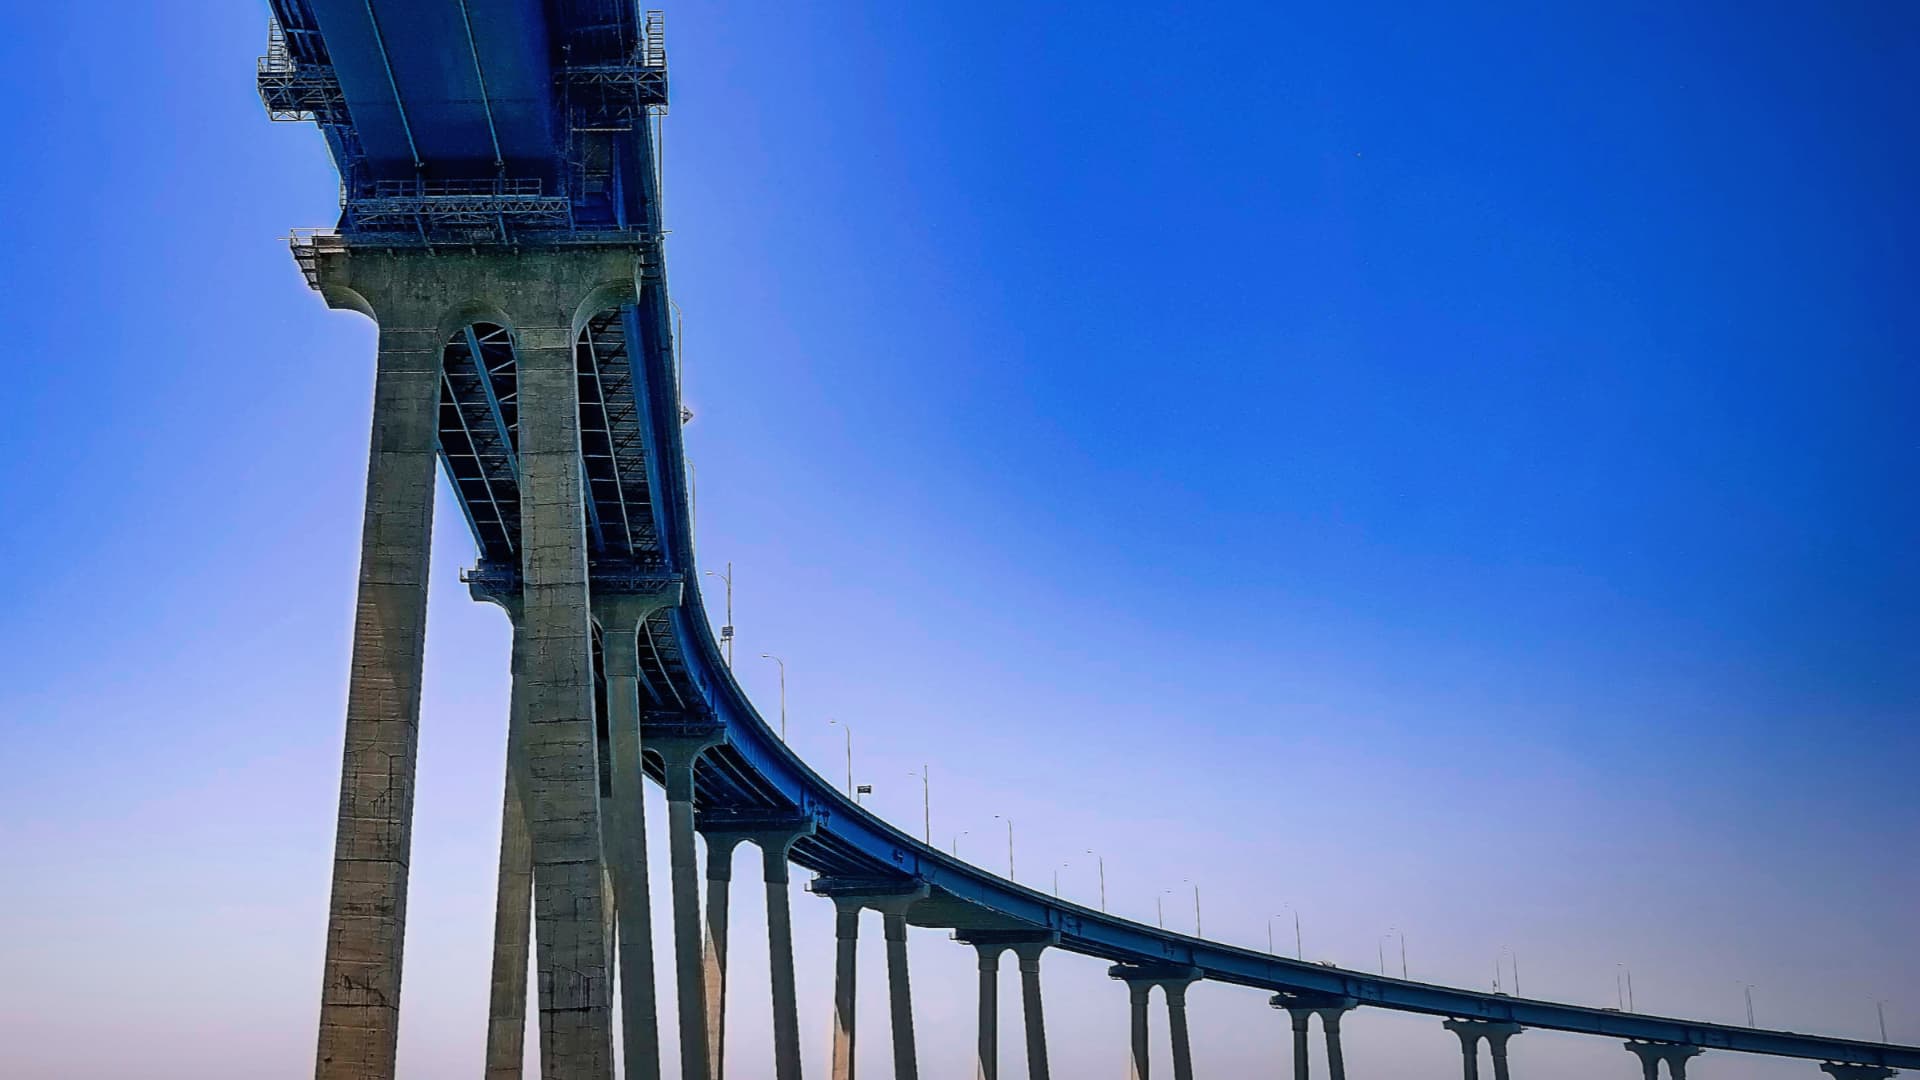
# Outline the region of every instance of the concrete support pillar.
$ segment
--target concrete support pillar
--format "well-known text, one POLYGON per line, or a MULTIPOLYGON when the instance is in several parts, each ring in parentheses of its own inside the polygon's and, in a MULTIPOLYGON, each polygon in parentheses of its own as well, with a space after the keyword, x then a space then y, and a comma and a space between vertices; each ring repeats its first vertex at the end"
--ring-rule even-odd
POLYGON ((1659 1080, 1659 1064, 1664 1058, 1664 1046, 1660 1044, 1629 1042, 1625 1047, 1639 1059, 1643 1073, 1643 1080, 1659 1080))
POLYGON ((431 323, 391 313, 380 319, 378 359, 325 958, 315 1076, 320 1080, 389 1080, 394 1075, 414 791, 443 340, 431 323))
POLYGON ((617 589, 601 582, 595 585, 592 609, 602 629, 612 790, 603 820, 605 859, 611 880, 617 920, 618 968, 624 1066, 628 1080, 659 1080, 661 1075, 656 978, 646 836, 638 650, 638 634, 643 621, 656 609, 678 605, 682 595, 678 581, 647 589, 617 589))
POLYGON ((1477 1025, 1457 1026, 1460 1022, 1451 1020, 1444 1023, 1446 1027, 1457 1035, 1461 1043, 1464 1063, 1463 1074, 1464 1080, 1479 1080, 1478 1050, 1481 1034, 1477 1025))
POLYGON ((1494 1073, 1494 1080, 1510 1080, 1508 1057, 1508 1044, 1511 1036, 1518 1032, 1510 1030, 1503 1032, 1490 1032, 1487 1037, 1494 1073))
POLYGON ((1344 1013, 1354 1008, 1352 1004, 1344 1003, 1340 1005, 1320 1009, 1324 1037, 1329 1064, 1329 1080, 1346 1080, 1344 1057, 1341 1034, 1341 1019, 1344 1013))
POLYGON ((977 1063, 976 1074, 978 1080, 997 1080, 998 1072, 997 989, 999 956, 1005 946, 998 943, 976 945, 979 967, 976 1059, 977 1063))
POLYGON ((891 879, 838 879, 821 877, 816 879, 810 888, 815 894, 831 898, 837 907, 836 940, 835 1023, 833 1045, 833 1080, 852 1080, 854 1068, 855 967, 859 911, 872 907, 882 914, 886 946, 895 1080, 917 1080, 917 1059, 906 948, 907 914, 913 905, 928 896, 928 885, 891 879))
POLYGON ((1129 1080, 1148 1080, 1150 1073, 1149 1007, 1152 982, 1128 982, 1130 1014, 1129 1080))
POLYGON ((1685 1080, 1688 1061, 1702 1052, 1700 1047, 1673 1043, 1630 1041, 1624 1046, 1640 1060, 1645 1080, 1658 1080, 1659 1062, 1666 1062, 1670 1080, 1685 1080))
POLYGON ((525 718, 524 651, 517 595, 502 603, 514 621, 510 702, 485 1068, 485 1080, 521 1080, 523 1071, 532 912, 532 850, 521 793, 526 771, 523 742, 525 718))
POLYGON ((814 831, 814 824, 807 822, 782 830, 757 833, 754 838, 762 852, 766 892, 772 998, 776 1080, 801 1080, 802 1074, 797 1014, 797 1000, 790 915, 788 859, 794 844, 814 831))
POLYGON ((393 1073, 427 577, 444 344, 477 320, 512 330, 518 383, 519 572, 524 644, 524 774, 515 773, 532 853, 543 1075, 571 1080, 612 1080, 610 953, 603 875, 577 382, 573 341, 584 315, 634 296, 641 261, 635 249, 467 253, 360 249, 342 241, 314 251, 311 278, 330 304, 368 313, 381 329, 336 864, 316 1073, 319 1080, 387 1080, 393 1073))
POLYGON ((1173 1065, 1175 1080, 1193 1080, 1193 1068, 1186 1005, 1186 991, 1193 980, 1169 980, 1161 984, 1168 1012, 1173 1065))
POLYGON ((1040 958, 1049 942, 1017 943, 1012 947, 1018 959, 1021 976, 1024 1026, 1028 1065, 1028 1080, 1050 1080, 1050 1067, 1048 1055, 1040 980, 1040 958))
POLYGON ((712 1076, 717 1080, 725 1076, 724 1057, 728 927, 733 854, 740 838, 737 834, 708 832, 706 836, 707 869, 706 874, 707 886, 705 912, 706 946, 704 957, 709 1049, 712 1076))
POLYGON ((1508 1041, 1523 1029, 1511 1022, 1462 1019, 1450 1019, 1443 1022, 1443 1026, 1457 1035, 1462 1045, 1465 1080, 1479 1080, 1478 1046, 1482 1038, 1489 1044, 1493 1061, 1495 1080, 1508 1080, 1507 1051, 1508 1041))
POLYGON ((612 1080, 612 941, 607 932, 610 905, 602 863, 602 837, 578 391, 571 322, 566 325, 521 325, 516 338, 524 617, 527 637, 527 756, 530 780, 526 798, 534 856, 542 1074, 552 1080, 612 1080))
POLYGON ((1310 1080, 1310 1048, 1309 1043, 1310 1025, 1314 1010, 1299 1008, 1289 1009, 1291 1024, 1294 1080, 1310 1080))
POLYGON ((1306 1080, 1310 1074, 1309 1041, 1311 1018, 1316 1014, 1321 1017, 1331 1080, 1345 1080, 1345 1066, 1341 1038, 1341 1017, 1357 1005, 1355 999, 1342 996, 1300 991, 1291 991, 1274 995, 1269 1004, 1274 1008, 1288 1012, 1291 1023, 1295 1080, 1306 1080))
POLYGON ((892 903, 881 907, 889 978, 889 996, 895 1080, 918 1080, 917 1053, 912 1013, 910 979, 908 967, 906 909, 911 900, 904 903, 892 903))
POLYGON ((856 1017, 857 938, 861 905, 856 899, 836 897, 836 959, 834 1001, 834 1021, 831 1075, 832 1080, 854 1080, 855 1021, 856 1017))
POLYGON ((1187 1021, 1185 996, 1187 987, 1200 978, 1199 969, 1189 967, 1115 965, 1109 969, 1110 977, 1128 984, 1131 1009, 1131 1046, 1129 1076, 1135 1080, 1146 1080, 1149 1067, 1147 1005, 1152 987, 1161 986, 1167 1004, 1175 1080, 1191 1080, 1193 1070, 1187 1021))
POLYGON ((650 740, 663 758, 668 802, 671 885, 682 1080, 712 1080, 707 994, 701 920, 694 810, 694 768, 701 754, 724 739, 717 727, 708 726, 650 740))

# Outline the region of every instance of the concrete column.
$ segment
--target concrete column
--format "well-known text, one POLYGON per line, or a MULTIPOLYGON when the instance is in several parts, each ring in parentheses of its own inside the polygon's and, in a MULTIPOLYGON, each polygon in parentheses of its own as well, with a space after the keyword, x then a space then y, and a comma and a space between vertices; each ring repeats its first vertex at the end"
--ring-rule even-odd
POLYGON ((1128 981, 1130 1009, 1130 1035, 1129 1080, 1148 1080, 1150 1073, 1149 1014, 1148 1009, 1152 983, 1148 981, 1128 981))
POLYGON ((571 325, 522 325, 516 335, 524 619, 527 638, 527 757, 531 781, 525 794, 534 854, 542 1073, 552 1080, 612 1080, 612 942, 607 932, 610 899, 604 890, 599 781, 577 377, 571 325))
POLYGON ((628 1080, 659 1080, 661 1075, 656 979, 645 820, 638 654, 638 634, 641 624, 654 610, 679 604, 681 587, 675 581, 656 590, 621 591, 596 583, 592 608, 602 630, 611 771, 611 794, 604 819, 605 860, 611 877, 617 920, 618 968, 624 1066, 628 1080))
POLYGON ((523 740, 525 694, 523 644, 516 596, 505 606, 514 622, 514 637, 508 732, 485 1072, 486 1080, 521 1080, 523 1071, 532 909, 532 849, 520 792, 525 775, 523 740))
POLYGON ((740 838, 737 834, 708 832, 706 836, 707 865, 705 972, 709 1053, 713 1078, 720 1080, 725 1074, 724 1059, 728 926, 733 855, 740 838))
POLYGON ((394 1075, 413 805, 437 441, 437 415, 443 342, 435 329, 416 328, 399 317, 381 320, 343 755, 315 1072, 317 1080, 388 1080, 394 1075))
POLYGON ((1193 1071, 1186 1005, 1186 991, 1192 980, 1168 980, 1161 984, 1168 1012, 1174 1074, 1176 1080, 1193 1080, 1193 1071))
POLYGON ((766 892, 772 996, 776 1080, 801 1080, 802 1074, 797 1015, 797 1000, 790 915, 788 857, 795 842, 813 833, 814 825, 810 822, 783 831, 762 833, 754 837, 762 852, 766 892))
POLYGON ((1488 1033, 1487 1040, 1489 1045, 1495 1080, 1510 1080, 1508 1057, 1508 1043, 1515 1031, 1497 1031, 1488 1033))
POLYGON ((1289 1009, 1292 1033, 1292 1045, 1294 1069, 1294 1080, 1310 1080, 1310 1051, 1309 1042, 1310 1026, 1313 1010, 1307 1009, 1289 1009))
POLYGON ((670 863, 682 1080, 712 1080, 709 1036, 694 815, 694 767, 701 754, 722 739, 716 729, 653 739, 664 761, 669 815, 670 863))
POLYGON ((1040 959, 1047 943, 1018 943, 1012 947, 1018 959, 1022 985, 1023 1013, 1028 1064, 1028 1080, 1050 1080, 1050 1067, 1048 1057, 1040 980, 1040 959))
POLYGON ((1639 1059, 1643 1072, 1643 1080, 1659 1080, 1659 1063, 1665 1058, 1664 1045, 1650 1043, 1630 1042, 1624 1045, 1639 1059))
POLYGON ((1450 1020, 1447 1025, 1454 1030, 1461 1043, 1463 1056, 1463 1080, 1479 1080, 1478 1047, 1482 1034, 1476 1028, 1454 1029, 1450 1020))
POLYGON ((1666 1058, 1670 1077, 1674 1080, 1686 1080, 1688 1060, 1702 1052, 1698 1047, 1675 1045, 1670 1047, 1666 1058))
POLYGON ((833 1050, 831 1080, 854 1080, 855 1021, 856 1013, 857 938, 861 905, 856 899, 836 898, 836 970, 835 974, 833 1050))
POLYGON ((918 1080, 917 1055, 911 1001, 910 980, 908 966, 906 909, 908 902, 883 905, 882 910, 889 982, 889 995, 895 1080, 918 1080))
POLYGON ((1329 1080, 1346 1080, 1341 1025, 1342 1015, 1353 1007, 1349 1004, 1319 1009, 1329 1064, 1329 1080))
POLYGON ((998 1042, 997 1022, 998 1010, 997 993, 999 956, 1005 946, 997 943, 976 944, 978 955, 978 994, 976 1072, 977 1080, 997 1080, 998 1042))

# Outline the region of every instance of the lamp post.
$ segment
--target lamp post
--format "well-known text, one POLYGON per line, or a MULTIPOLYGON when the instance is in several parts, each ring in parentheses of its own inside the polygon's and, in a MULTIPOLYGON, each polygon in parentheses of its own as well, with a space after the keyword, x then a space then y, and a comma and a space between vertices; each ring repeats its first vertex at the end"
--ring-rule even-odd
POLYGON ((1876 1009, 1879 1021, 1880 1034, 1882 1043, 1886 1044, 1888 1040, 1884 1008, 1885 1001, 1876 1001, 1876 1009))
MULTIPOLYGON (((1291 910, 1296 939, 1296 960, 1303 960, 1303 949, 1298 911, 1289 903, 1283 903, 1283 907, 1291 910)), ((1273 929, 1273 919, 1281 916, 1276 914, 1269 917, 1267 926, 1268 936, 1269 954, 1277 955, 1274 948, 1273 929)))
MULTIPOLYGON (((1512 994, 1517 997, 1521 994, 1517 962, 1517 953, 1509 946, 1502 946, 1502 953, 1511 965, 1512 975, 1512 994)), ((1498 971, 1498 961, 1496 967, 1498 971)))
POLYGON ((1009 881, 1014 881, 1014 824, 1012 819, 999 814, 994 814, 995 819, 1006 821, 1008 836, 1008 873, 1007 877, 1009 881))
POLYGON ((1385 976, 1384 941, 1398 934, 1400 941, 1400 955, 1402 966, 1402 978, 1407 978, 1406 951, 1406 942, 1404 932, 1394 927, 1390 927, 1388 931, 1377 940, 1377 950, 1379 957, 1380 975, 1385 976))
POLYGON ((726 649, 726 660, 728 668, 732 667, 734 630, 732 612, 733 580, 732 562, 728 561, 724 574, 712 571, 705 571, 706 576, 717 577, 725 583, 725 622, 721 628, 721 640, 726 649))
POLYGON ((1053 894, 1056 899, 1060 897, 1059 870, 1070 867, 1071 862, 1063 862, 1054 868, 1053 873, 1053 894))
POLYGON ((847 791, 850 798, 855 795, 854 789, 852 765, 851 730, 850 725, 844 724, 833 718, 829 718, 827 722, 831 725, 842 726, 846 739, 846 751, 847 791))
POLYGON ((1624 975, 1624 997, 1620 999, 1620 1005, 1626 1012, 1631 1013, 1635 1012, 1631 971, 1622 963, 1617 963, 1616 986, 1618 998, 1621 989, 1620 982, 1621 976, 1624 975))
POLYGON ((1097 860, 1099 883, 1100 907, 1104 914, 1107 909, 1106 889, 1104 874, 1104 859, 1102 855, 1097 854, 1091 849, 1087 849, 1086 853, 1095 855, 1097 860))
MULTIPOLYGON (((922 770, 918 777, 923 781, 923 838, 925 843, 931 846, 930 809, 930 791, 928 766, 924 764, 922 770)), ((917 774, 909 773, 908 777, 913 777, 917 774)))
POLYGON ((1197 882, 1193 882, 1189 879, 1183 879, 1183 883, 1192 884, 1193 890, 1195 921, 1195 937, 1203 937, 1201 918, 1200 895, 1200 889, 1197 882))
POLYGON ((1750 1029, 1755 1027, 1755 1020, 1752 993, 1753 984, 1743 984, 1747 1017, 1747 1024, 1750 1029))
POLYGON ((772 660, 778 665, 779 673, 780 729, 780 733, 783 743, 787 738, 786 691, 786 686, 784 660, 780 657, 767 653, 762 653, 760 657, 772 660))
POLYGON ((950 847, 951 854, 956 858, 958 857, 957 852, 957 847, 958 839, 963 836, 968 835, 969 831, 964 830, 953 835, 950 847))

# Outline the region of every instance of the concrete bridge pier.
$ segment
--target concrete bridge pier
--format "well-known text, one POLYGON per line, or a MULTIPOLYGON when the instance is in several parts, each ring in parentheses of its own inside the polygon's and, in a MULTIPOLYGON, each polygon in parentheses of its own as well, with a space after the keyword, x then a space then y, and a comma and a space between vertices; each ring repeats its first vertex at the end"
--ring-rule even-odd
POLYGON ((673 723, 659 734, 649 733, 649 743, 663 758, 668 805, 671 885, 682 1080, 713 1080, 698 871, 694 807, 694 768, 704 751, 725 741, 724 730, 716 723, 673 723))
POLYGON ((802 1080, 802 1071, 798 1026, 796 981, 794 967, 789 888, 789 857, 794 844, 815 831, 815 823, 809 821, 778 830, 762 831, 752 837, 762 852, 768 924, 776 1080, 802 1080))
POLYGON ((737 833, 709 831, 705 833, 707 858, 705 907, 706 945, 704 956, 708 1050, 712 1077, 719 1080, 725 1076, 724 1056, 728 936, 732 863, 735 850, 742 839, 737 833))
POLYGON ((476 321, 502 325, 513 332, 519 393, 522 629, 525 784, 518 785, 532 857, 540 968, 542 1063, 548 1075, 612 1080, 611 995, 602 875, 577 384, 572 346, 586 308, 634 295, 637 262, 631 252, 606 249, 520 254, 361 250, 342 245, 314 253, 311 279, 330 305, 361 311, 379 325, 374 407, 316 1073, 317 1080, 388 1080, 394 1072, 425 627, 426 580, 437 457, 443 357, 448 339, 476 321))
POLYGON ((1050 1075, 1039 973, 1039 961, 1046 948, 1059 942, 1058 932, 1022 930, 965 930, 955 933, 955 939, 975 947, 979 958, 979 990, 976 1076, 981 1080, 996 1080, 998 1073, 998 969, 1001 952, 1013 951, 1018 959, 1022 988, 1022 1008, 1029 1080, 1049 1080, 1050 1075))
POLYGON ((1466 1080, 1479 1080, 1478 1046, 1482 1038, 1486 1040, 1490 1049, 1495 1080, 1510 1080, 1507 1054, 1508 1040, 1523 1029, 1513 1023, 1464 1019, 1450 1019, 1443 1022, 1443 1027, 1457 1035, 1461 1042, 1463 1055, 1463 1074, 1466 1080))
POLYGON ((1117 965, 1109 969, 1110 977, 1125 982, 1129 988, 1131 1023, 1129 1078, 1147 1080, 1149 1067, 1148 1006, 1151 990, 1156 985, 1161 988, 1167 1007, 1175 1080, 1192 1080, 1193 1070, 1185 998, 1187 987, 1200 979, 1200 971, 1190 967, 1157 967, 1117 965))
POLYGON ((605 859, 611 878, 616 917, 623 1056, 628 1080, 659 1080, 661 1074, 651 904, 647 864, 638 653, 640 628, 653 611, 680 604, 682 589, 680 582, 660 582, 637 587, 632 582, 595 581, 592 602, 594 616, 601 628, 612 786, 603 817, 605 859))
POLYGON ((496 602, 508 613, 513 625, 510 702, 485 1067, 485 1080, 521 1080, 523 1071, 532 912, 532 848, 521 794, 527 779, 524 753, 525 689, 524 642, 519 595, 494 595, 476 588, 474 598, 496 602))
POLYGON ((833 899, 836 905, 836 966, 832 1080, 853 1080, 855 1037, 855 983, 859 913, 870 907, 882 914, 887 958, 894 1080, 918 1080, 918 1070, 906 945, 907 915, 912 906, 929 896, 928 884, 885 879, 821 878, 811 884, 813 893, 833 899))
POLYGON ((1644 1080, 1658 1080, 1660 1062, 1666 1062, 1670 1080, 1685 1080, 1687 1061, 1703 1052, 1700 1047, 1673 1043, 1638 1041, 1630 1041, 1624 1046, 1639 1059, 1642 1066, 1644 1080))
POLYGON ((1307 1080, 1310 1075, 1310 1051, 1309 1040, 1311 1019, 1320 1015, 1331 1079, 1346 1080, 1340 1025, 1342 1016, 1357 1006, 1355 999, 1334 995, 1287 992, 1274 995, 1269 1002, 1273 1008, 1288 1012, 1291 1021, 1294 1080, 1307 1080))

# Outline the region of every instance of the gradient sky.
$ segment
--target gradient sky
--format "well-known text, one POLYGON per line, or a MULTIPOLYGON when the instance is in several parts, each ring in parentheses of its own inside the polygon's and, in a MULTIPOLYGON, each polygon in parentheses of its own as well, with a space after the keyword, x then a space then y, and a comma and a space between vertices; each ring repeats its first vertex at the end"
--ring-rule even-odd
MULTIPOLYGON (((1208 936, 1260 946, 1270 915, 1300 912, 1307 956, 1371 969, 1388 928, 1403 929, 1413 977, 1483 987, 1509 946, 1527 995, 1611 1005, 1625 964, 1641 1010, 1741 1022, 1748 983, 1761 1024, 1873 1038, 1879 998, 1896 1041, 1920 1042, 1920 734, 1920 363, 1916 278, 1920 6, 1886 3, 1431 6, 681 3, 668 12, 675 95, 665 142, 673 290, 682 307, 702 563, 734 563, 742 680, 772 715, 775 651, 788 660, 791 742, 830 777, 842 771, 842 718, 876 810, 912 830, 929 763, 935 842, 1001 868, 1012 817, 1018 878, 1093 902, 1099 851, 1114 911, 1189 927, 1197 884, 1208 936)), ((336 179, 312 127, 267 123, 251 88, 264 4, 24 5, 2 38, 0 315, 12 336, 0 538, 12 576, 0 638, 0 1075, 29 1078, 297 1078, 311 1069, 370 401, 372 326, 306 291, 279 238, 333 220, 336 179)), ((437 519, 401 1056, 408 1077, 476 1076, 481 1058, 505 706, 506 623, 457 584, 473 549, 445 492, 437 519)), ((1057 955, 1046 967, 1056 1076, 1112 1076, 1124 1061, 1125 993, 1092 961, 1057 955)), ((912 942, 924 1076, 970 1076, 972 954, 926 931, 912 942)), ((1215 1078, 1279 1070, 1285 1026, 1252 991, 1203 986, 1193 993, 1197 1063, 1215 1078)), ((1457 1044, 1434 1020, 1360 1012, 1347 1023, 1354 1076, 1457 1076, 1457 1044)), ((795 891, 809 1073, 825 1065, 831 907, 795 891)), ((1636 1075, 1615 1042, 1533 1033, 1514 1043, 1517 1074, 1586 1080, 1636 1075)), ((765 980, 737 979, 730 1055, 743 1077, 769 1073, 765 980)), ((864 953, 863 1068, 882 1076, 887 1055, 878 947, 864 953)), ((765 964, 758 888, 735 892, 736 971, 765 964)), ((1813 1065, 1707 1055, 1697 1079, 1812 1077, 1813 1065)))

